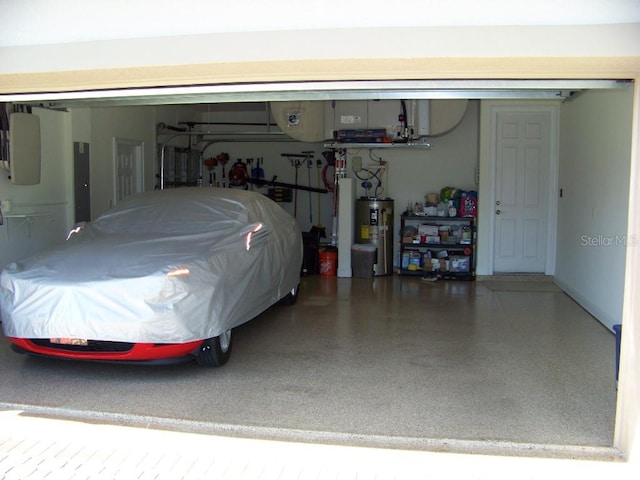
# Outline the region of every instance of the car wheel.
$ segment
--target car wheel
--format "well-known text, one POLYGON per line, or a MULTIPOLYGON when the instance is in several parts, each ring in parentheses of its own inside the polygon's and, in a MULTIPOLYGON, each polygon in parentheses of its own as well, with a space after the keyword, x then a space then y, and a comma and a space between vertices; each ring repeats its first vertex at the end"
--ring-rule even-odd
POLYGON ((287 306, 295 304, 298 296, 299 285, 298 285, 292 289, 288 294, 279 301, 279 304, 283 305, 287 305, 287 306))
POLYGON ((219 367, 225 364, 228 360, 231 354, 232 346, 232 330, 230 329, 220 335, 206 340, 202 344, 198 354, 196 357, 196 361, 199 365, 213 367, 219 367))

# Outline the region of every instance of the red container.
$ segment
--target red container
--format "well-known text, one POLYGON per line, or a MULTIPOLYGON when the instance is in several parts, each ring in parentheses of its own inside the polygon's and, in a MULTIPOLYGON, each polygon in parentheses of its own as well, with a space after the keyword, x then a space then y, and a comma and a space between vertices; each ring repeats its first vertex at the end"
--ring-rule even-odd
POLYGON ((337 274, 338 254, 337 249, 332 248, 330 249, 324 249, 319 252, 319 274, 322 276, 336 276, 337 274))
POLYGON ((460 207, 458 213, 460 217, 477 217, 477 192, 473 191, 468 192, 462 192, 460 200, 460 207))

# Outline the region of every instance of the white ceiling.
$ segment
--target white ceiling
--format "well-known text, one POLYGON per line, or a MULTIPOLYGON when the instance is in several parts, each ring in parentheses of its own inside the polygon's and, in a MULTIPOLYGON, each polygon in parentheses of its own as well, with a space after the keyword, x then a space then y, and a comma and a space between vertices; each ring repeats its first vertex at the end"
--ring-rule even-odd
MULTIPOLYGON (((26 1, 0 0, 0 47, 27 45, 39 45, 102 40, 161 37, 210 33, 275 31, 322 29, 339 29, 383 27, 521 25, 587 25, 629 23, 640 23, 640 0, 537 0, 528 2, 511 0, 407 0, 400 2, 373 0, 334 0, 312 1, 290 0, 236 0, 232 1, 192 0, 181 2, 173 0, 120 0, 98 1, 76 0, 32 0, 26 1)), ((398 39, 388 38, 392 44, 398 39)))

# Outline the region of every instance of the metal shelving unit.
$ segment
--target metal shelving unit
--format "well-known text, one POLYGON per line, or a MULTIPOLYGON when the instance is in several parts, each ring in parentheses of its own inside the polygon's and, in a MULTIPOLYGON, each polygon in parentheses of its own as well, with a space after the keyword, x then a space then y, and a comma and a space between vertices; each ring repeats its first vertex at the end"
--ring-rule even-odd
POLYGON ((402 214, 401 218, 400 237, 400 265, 397 274, 406 275, 416 275, 426 277, 435 277, 454 280, 475 280, 475 253, 476 221, 475 217, 437 217, 410 215, 402 214), (438 235, 420 234, 420 225, 425 229, 432 229, 437 228, 438 235), (414 226, 418 233, 414 235, 405 235, 407 226, 414 226))

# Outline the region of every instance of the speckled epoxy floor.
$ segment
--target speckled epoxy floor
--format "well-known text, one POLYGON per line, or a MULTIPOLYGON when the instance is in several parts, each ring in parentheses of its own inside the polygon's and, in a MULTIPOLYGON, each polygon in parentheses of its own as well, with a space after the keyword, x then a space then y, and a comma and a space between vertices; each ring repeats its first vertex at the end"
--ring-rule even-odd
POLYGON ((553 445, 606 448, 612 444, 615 409, 615 337, 561 291, 493 291, 483 282, 428 282, 416 277, 393 276, 370 279, 342 279, 314 276, 304 277, 297 305, 274 308, 235 331, 233 356, 222 369, 207 369, 191 364, 157 367, 78 363, 27 357, 12 353, 5 338, 0 339, 0 406, 26 408, 45 415, 263 438, 306 440, 334 443, 436 449, 457 445, 492 444, 553 445))

